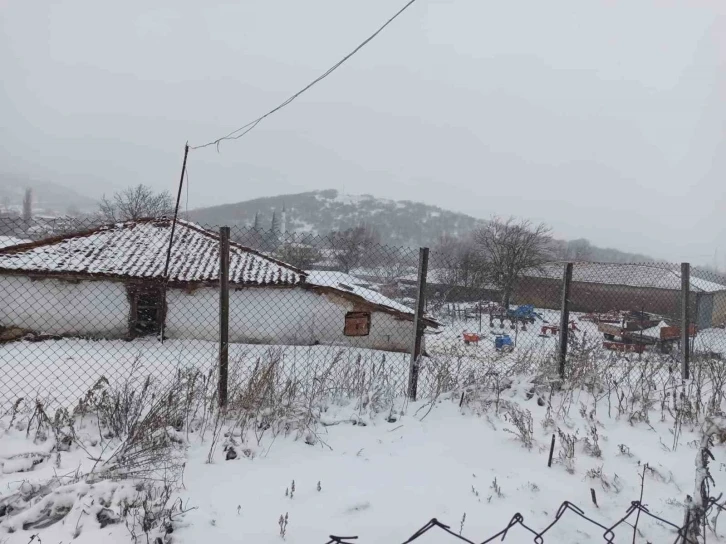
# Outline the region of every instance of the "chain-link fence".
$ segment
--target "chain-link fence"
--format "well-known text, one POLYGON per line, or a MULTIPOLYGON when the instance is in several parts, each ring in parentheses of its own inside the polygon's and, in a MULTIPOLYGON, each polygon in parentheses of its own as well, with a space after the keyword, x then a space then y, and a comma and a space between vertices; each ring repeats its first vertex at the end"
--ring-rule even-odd
MULTIPOLYGON (((0 219, 0 404, 7 405, 22 397, 69 405, 80 398, 102 378, 112 382, 151 374, 164 381, 184 370, 216 382, 220 356, 220 243, 219 227, 178 221, 170 247, 172 220, 150 219, 105 225, 99 220, 0 219)), ((589 372, 614 381, 641 380, 657 388, 680 385, 684 361, 689 364, 689 377, 707 376, 710 386, 720 380, 723 354, 726 350, 726 278, 700 269, 668 264, 573 263, 569 277, 565 263, 548 263, 512 270, 435 248, 430 254, 423 288, 424 312, 419 324, 424 338, 418 372, 418 393, 422 397, 493 374, 500 378, 524 372, 585 379, 589 372)), ((230 232, 228 315, 229 386, 249 380, 263 369, 273 372, 276 383, 315 388, 324 382, 327 393, 347 395, 384 387, 396 394, 407 393, 420 276, 419 249, 380 245, 373 231, 362 226, 326 236, 235 227, 230 232)))
POLYGON ((596 374, 598 381, 615 385, 619 382, 641 383, 652 389, 675 388, 682 385, 684 376, 700 387, 703 394, 723 384, 723 358, 726 351, 726 279, 718 274, 693 267, 663 263, 620 264, 580 262, 572 263, 568 282, 567 262, 550 262, 522 271, 511 285, 510 306, 501 303, 506 297, 506 282, 492 283, 489 275, 477 276, 458 263, 459 269, 446 268, 445 263, 434 264, 428 275, 427 308, 445 326, 427 339, 427 350, 432 359, 458 357, 456 370, 465 369, 458 381, 474 380, 481 371, 540 373, 572 380, 587 380, 596 374))
MULTIPOLYGON (((196 372, 205 379, 216 380, 220 351, 220 228, 164 219, 147 219, 110 225, 49 222, 29 228, 21 220, 4 226, 3 236, 12 238, 12 246, 0 250, 0 359, 3 377, 0 394, 3 405, 21 398, 40 398, 47 404, 70 404, 80 398, 103 377, 110 382, 128 381, 129 377, 151 375, 162 381, 174 377, 178 371, 196 372)), ((388 247, 374 242, 364 228, 346 235, 322 237, 232 228, 228 265, 228 378, 230 387, 273 368, 275 384, 309 388, 325 381, 326 393, 347 395, 381 386, 400 394, 406 391, 414 317, 411 304, 395 286, 400 272, 416 274, 418 249, 388 247)), ((435 328, 438 324, 425 317, 424 325, 435 328)))

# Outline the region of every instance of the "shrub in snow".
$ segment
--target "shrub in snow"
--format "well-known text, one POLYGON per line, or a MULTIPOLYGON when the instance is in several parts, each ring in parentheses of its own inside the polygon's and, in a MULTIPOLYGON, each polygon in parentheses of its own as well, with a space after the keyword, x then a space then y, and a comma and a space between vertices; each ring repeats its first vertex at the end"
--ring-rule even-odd
POLYGON ((508 403, 507 410, 504 415, 505 420, 513 425, 515 429, 503 429, 509 433, 515 435, 517 439, 521 441, 523 446, 528 449, 532 448, 534 440, 533 433, 533 419, 529 410, 524 410, 514 403, 508 403))
POLYGON ((602 457, 602 451, 599 445, 599 436, 598 432, 597 425, 593 423, 588 428, 588 432, 587 436, 583 439, 584 444, 584 448, 587 453, 593 457, 598 458, 602 457))
MULTIPOLYGON (((81 399, 73 413, 60 408, 51 416, 40 401, 26 411, 16 402, 7 430, 13 432, 22 427, 27 440, 35 444, 33 452, 9 459, 19 468, 20 459, 24 460, 27 470, 53 456, 57 467, 62 464, 61 452, 72 459, 81 452, 93 465, 64 476, 56 476, 46 482, 22 485, 14 492, 0 500, 0 528, 10 532, 21 530, 39 530, 72 519, 67 528, 70 537, 77 538, 91 519, 94 526, 104 527, 124 522, 134 535, 144 535, 151 541, 172 531, 174 520, 186 511, 186 507, 171 498, 180 479, 184 461, 185 437, 180 431, 184 425, 180 405, 178 381, 163 389, 156 387, 149 378, 136 381, 132 375, 128 382, 111 385, 102 377, 81 399)), ((11 469, 13 464, 5 461, 2 468, 11 469)))
POLYGON ((574 474, 575 470, 575 446, 578 440, 576 434, 571 434, 563 432, 559 427, 557 431, 559 442, 558 462, 561 463, 570 474, 574 474))
POLYGON ((608 491, 613 491, 618 494, 622 489, 623 485, 617 474, 612 477, 612 478, 606 475, 603 470, 603 465, 595 468, 591 469, 586 472, 586 478, 599 481, 603 490, 608 491))
POLYGON ((495 477, 490 487, 490 488, 493 492, 493 495, 488 498, 489 503, 490 502, 492 497, 495 496, 499 498, 503 498, 504 496, 501 487, 498 483, 496 477, 495 477))
POLYGON ((627 445, 623 444, 619 444, 618 447, 619 455, 622 455, 628 457, 633 457, 633 453, 632 455, 630 448, 627 445))
POLYGON ((686 516, 687 536, 700 543, 699 537, 704 534, 709 522, 706 514, 710 504, 710 487, 715 483, 709 468, 709 461, 714 459, 712 451, 715 437, 721 442, 726 442, 726 416, 712 416, 705 421, 701 429, 701 442, 696 458, 696 470, 694 492, 693 496, 688 496, 686 502, 687 507, 686 516))

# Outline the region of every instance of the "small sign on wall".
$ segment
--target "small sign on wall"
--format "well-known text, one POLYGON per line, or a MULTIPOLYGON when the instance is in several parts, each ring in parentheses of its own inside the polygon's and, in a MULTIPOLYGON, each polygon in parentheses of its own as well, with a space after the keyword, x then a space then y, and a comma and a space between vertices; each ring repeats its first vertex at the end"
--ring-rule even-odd
POLYGON ((370 334, 371 320, 371 316, 370 312, 348 312, 345 316, 344 336, 366 336, 370 334))

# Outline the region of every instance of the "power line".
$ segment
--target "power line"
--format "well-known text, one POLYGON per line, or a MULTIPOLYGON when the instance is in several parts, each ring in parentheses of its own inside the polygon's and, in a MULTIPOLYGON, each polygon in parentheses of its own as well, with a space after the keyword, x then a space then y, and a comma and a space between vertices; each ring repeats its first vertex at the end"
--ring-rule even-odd
POLYGON ((360 44, 352 51, 320 76, 276 107, 263 115, 226 135, 207 143, 195 146, 191 146, 191 149, 198 149, 214 145, 218 147, 221 142, 225 140, 235 140, 240 138, 255 128, 262 120, 275 113, 289 104, 316 84, 327 77, 370 42, 401 14, 418 0, 409 0, 405 5, 364 41, 360 44))

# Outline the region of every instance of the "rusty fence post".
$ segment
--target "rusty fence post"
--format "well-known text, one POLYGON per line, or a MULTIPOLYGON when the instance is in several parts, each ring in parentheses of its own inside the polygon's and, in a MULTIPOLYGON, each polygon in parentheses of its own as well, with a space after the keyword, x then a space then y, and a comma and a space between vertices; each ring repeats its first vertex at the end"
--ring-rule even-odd
POLYGON ((566 263, 564 268, 562 288, 561 309, 559 339, 558 362, 558 374, 560 379, 564 379, 568 344, 569 322, 569 316, 570 290, 572 279, 573 267, 573 263, 566 263))
POLYGON ((219 304, 219 379, 218 387, 219 397, 219 406, 224 408, 227 404, 228 398, 228 360, 229 350, 228 346, 229 328, 229 261, 230 239, 230 227, 220 227, 220 270, 219 275, 220 281, 219 304))
POLYGON ((690 263, 681 263, 681 343, 681 368, 683 380, 688 380, 690 376, 690 350, 689 346, 690 326, 689 310, 690 298, 690 263))
POLYGON ((429 252, 429 248, 420 248, 419 255, 418 276, 417 295, 413 326, 414 331, 410 362, 408 390, 408 395, 411 400, 416 400, 422 342, 425 329, 424 316, 426 280, 427 276, 429 252))

